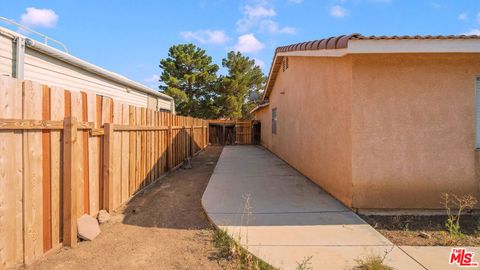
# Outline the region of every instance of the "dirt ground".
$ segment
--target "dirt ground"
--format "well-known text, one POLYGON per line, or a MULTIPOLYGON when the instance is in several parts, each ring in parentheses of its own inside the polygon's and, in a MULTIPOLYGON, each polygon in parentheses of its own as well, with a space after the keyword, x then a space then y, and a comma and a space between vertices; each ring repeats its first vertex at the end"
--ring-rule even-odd
POLYGON ((71 249, 65 248, 28 268, 37 270, 68 269, 194 269, 222 269, 222 263, 214 257, 217 251, 212 242, 214 229, 208 220, 201 206, 201 199, 222 149, 221 147, 209 147, 191 160, 193 168, 188 170, 180 169, 169 175, 138 195, 115 213, 109 222, 101 226, 102 233, 92 242, 81 242, 78 247, 71 249))
POLYGON ((461 230, 464 235, 463 237, 454 237, 450 236, 445 227, 447 216, 413 216, 406 215, 402 216, 363 216, 361 217, 396 245, 429 246, 480 246, 480 217, 472 215, 465 215, 461 217, 461 230))

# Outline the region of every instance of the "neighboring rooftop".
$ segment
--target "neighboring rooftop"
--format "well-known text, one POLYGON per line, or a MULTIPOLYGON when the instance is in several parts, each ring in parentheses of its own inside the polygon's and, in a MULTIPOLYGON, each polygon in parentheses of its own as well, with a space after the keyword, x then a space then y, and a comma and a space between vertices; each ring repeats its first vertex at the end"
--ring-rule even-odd
MULTIPOLYGON (((62 51, 38 41, 6 28, 0 26, 0 34, 11 38, 14 40, 21 38, 25 40, 25 45, 30 48, 64 62, 80 68, 84 70, 100 76, 106 79, 111 80, 120 84, 127 86, 132 89, 169 101, 173 100, 173 98, 156 90, 150 88, 140 83, 127 78, 119 74, 109 71, 74 56, 66 52, 62 51)), ((64 46, 62 43, 57 43, 60 44, 64 46)))

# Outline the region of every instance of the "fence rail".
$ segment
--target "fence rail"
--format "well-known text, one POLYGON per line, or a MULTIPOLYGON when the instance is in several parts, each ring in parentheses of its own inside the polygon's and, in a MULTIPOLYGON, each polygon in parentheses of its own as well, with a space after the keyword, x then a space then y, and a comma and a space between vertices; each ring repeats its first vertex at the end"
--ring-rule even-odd
POLYGON ((90 93, 70 91, 29 81, 19 81, 3 76, 0 80, 0 269, 31 263, 63 245, 74 246, 77 240, 76 229, 76 219, 84 214, 96 215, 100 209, 114 210, 137 192, 180 164, 188 157, 203 149, 208 143, 208 122, 204 120, 173 115, 165 112, 159 112, 117 102, 109 98, 90 93))

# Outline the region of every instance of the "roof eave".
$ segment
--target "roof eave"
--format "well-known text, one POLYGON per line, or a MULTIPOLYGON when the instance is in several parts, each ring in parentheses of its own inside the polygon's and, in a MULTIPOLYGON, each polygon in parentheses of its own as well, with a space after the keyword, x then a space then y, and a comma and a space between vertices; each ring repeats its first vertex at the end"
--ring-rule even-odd
POLYGON ((408 38, 404 37, 392 38, 388 38, 384 37, 380 38, 369 38, 361 36, 348 40, 346 48, 312 50, 314 49, 306 50, 302 48, 310 48, 302 43, 295 45, 280 47, 285 49, 277 49, 273 59, 266 85, 265 92, 261 99, 264 100, 269 97, 274 85, 276 76, 278 75, 283 57, 291 56, 304 57, 341 57, 351 54, 367 54, 410 53, 480 53, 480 36, 474 36, 450 36, 443 38, 408 38))
POLYGON ((269 102, 268 102, 258 105, 249 112, 252 114, 260 109, 264 108, 269 106, 269 102))

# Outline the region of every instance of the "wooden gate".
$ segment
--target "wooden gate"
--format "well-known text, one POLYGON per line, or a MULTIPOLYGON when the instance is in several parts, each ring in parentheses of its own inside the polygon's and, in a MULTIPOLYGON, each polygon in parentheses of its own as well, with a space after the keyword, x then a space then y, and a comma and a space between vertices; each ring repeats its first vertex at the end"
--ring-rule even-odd
POLYGON ((236 138, 235 143, 238 144, 243 144, 245 145, 252 144, 252 121, 237 121, 235 124, 236 138))
POLYGON ((252 121, 249 120, 245 121, 219 120, 209 120, 209 142, 214 145, 231 145, 235 144, 244 145, 252 144, 252 121))

